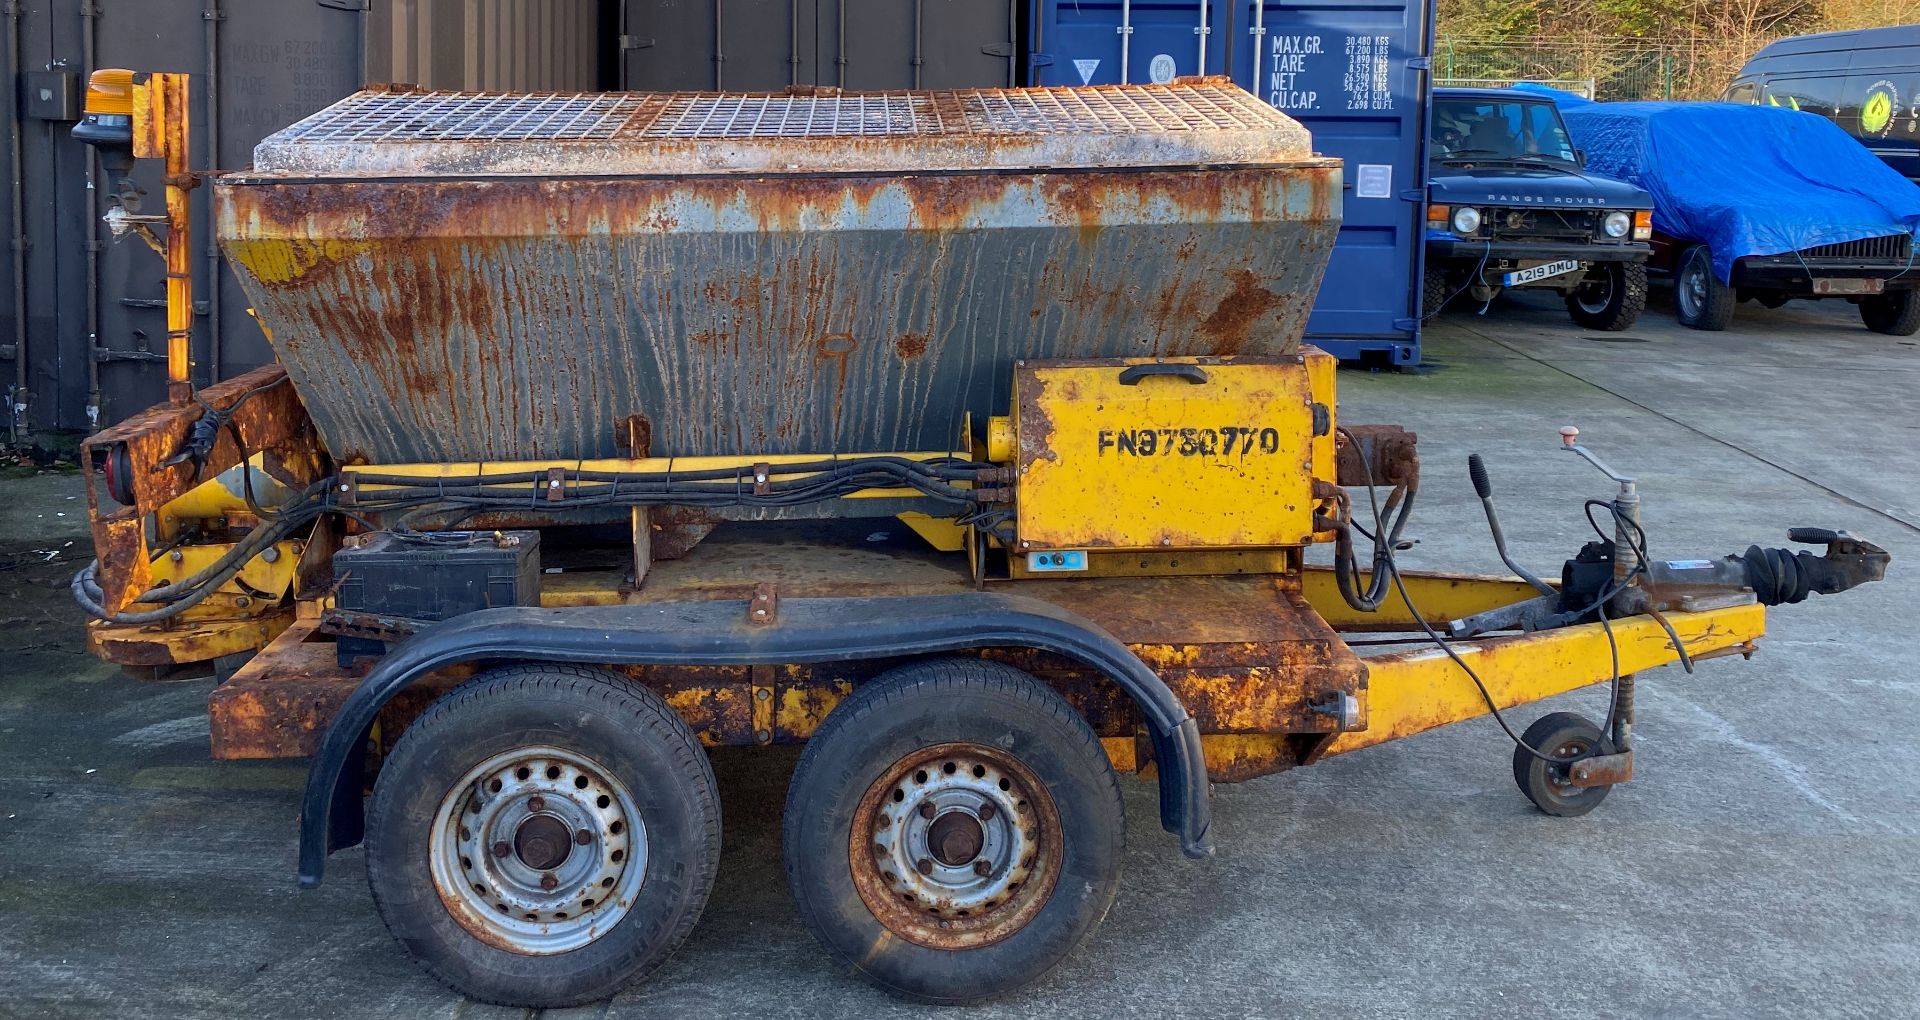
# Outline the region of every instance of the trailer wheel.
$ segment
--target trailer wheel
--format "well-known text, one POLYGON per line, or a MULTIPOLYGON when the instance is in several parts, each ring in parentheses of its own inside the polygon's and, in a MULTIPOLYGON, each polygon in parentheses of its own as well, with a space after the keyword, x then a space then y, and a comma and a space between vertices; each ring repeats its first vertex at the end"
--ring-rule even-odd
POLYGON ((694 733, 658 696, 608 671, 559 665, 519 665, 489 671, 442 697, 405 731, 376 781, 365 840, 369 886, 383 921, 408 955, 435 977, 472 999, 516 1007, 553 1008, 602 999, 660 966, 691 931, 710 893, 718 857, 720 824, 715 778, 694 733))
POLYGON ((1711 249, 1705 245, 1696 245, 1687 249, 1681 259, 1675 281, 1675 297, 1677 317, 1681 324, 1698 330, 1719 331, 1726 329, 1732 318, 1735 304, 1733 289, 1718 280, 1713 271, 1711 249))
POLYGON ((1912 336, 1920 332, 1920 291, 1912 289, 1861 298, 1859 309, 1864 325, 1875 332, 1899 337, 1912 336))
POLYGON ((836 962, 896 996, 927 1003, 954 1004, 976 1001, 1024 987, 1058 965, 1104 916, 1115 898, 1124 839, 1119 791, 1108 758, 1085 720, 1055 692, 1016 669, 977 659, 927 661, 892 670, 858 689, 833 712, 806 746, 792 781, 785 811, 784 848, 788 878, 801 918, 836 962))
POLYGON ((1565 301, 1572 322, 1584 328, 1606 331, 1620 331, 1630 328, 1644 310, 1647 297, 1647 276, 1644 264, 1625 262, 1595 264, 1566 296, 1565 301))
MULTIPOLYGON (((1611 786, 1577 787, 1568 784, 1568 765, 1543 761, 1517 746, 1513 755, 1514 778, 1522 793, 1543 813, 1561 817, 1576 817, 1592 811, 1609 793, 1611 786)), ((1522 734, 1522 742, 1539 753, 1562 759, 1571 759, 1615 753, 1613 744, 1592 721, 1576 713, 1556 712, 1539 718, 1522 734)))

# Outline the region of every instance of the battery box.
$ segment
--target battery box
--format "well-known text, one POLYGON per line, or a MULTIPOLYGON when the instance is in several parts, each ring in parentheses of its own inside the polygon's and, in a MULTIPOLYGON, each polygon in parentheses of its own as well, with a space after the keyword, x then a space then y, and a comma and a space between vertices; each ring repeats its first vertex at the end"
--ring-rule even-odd
MULTIPOLYGON (((396 618, 405 621, 436 622, 489 607, 539 605, 541 566, 538 531, 503 532, 432 532, 413 537, 381 532, 333 554, 332 564, 337 583, 335 606, 341 613, 396 618)), ((342 664, 354 658, 385 653, 385 642, 371 638, 341 636, 336 640, 342 664)))

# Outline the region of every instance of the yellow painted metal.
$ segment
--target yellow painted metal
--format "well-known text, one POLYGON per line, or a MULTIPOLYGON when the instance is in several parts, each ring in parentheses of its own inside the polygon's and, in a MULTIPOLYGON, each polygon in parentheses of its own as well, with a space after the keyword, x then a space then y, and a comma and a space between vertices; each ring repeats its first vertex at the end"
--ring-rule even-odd
POLYGON ((281 607, 257 616, 235 619, 182 620, 170 626, 150 625, 117 625, 90 619, 86 626, 86 640, 90 651, 104 660, 125 666, 155 666, 202 663, 224 656, 263 649, 288 629, 297 617, 292 609, 281 607))
MULTIPOLYGON (((1471 679, 1438 648, 1425 648, 1368 659, 1369 728, 1340 736, 1326 752, 1336 754, 1394 740, 1443 725, 1488 714, 1487 704, 1471 679)), ((1505 709, 1608 680, 1613 670, 1607 635, 1597 623, 1519 636, 1454 644, 1454 649, 1481 679, 1500 708, 1505 709)), ((1697 613, 1671 613, 1668 618, 1690 654, 1699 656, 1749 648, 1765 633, 1765 608, 1752 604, 1697 613)), ((1651 617, 1637 616, 1613 623, 1621 674, 1636 673, 1679 660, 1666 631, 1651 617)))
POLYGON ((1101 737, 1100 742, 1115 772, 1125 775, 1138 772, 1140 768, 1139 738, 1131 736, 1122 737, 1101 737))
POLYGON ((189 165, 189 78, 186 74, 144 73, 132 75, 133 150, 136 157, 164 160, 167 231, 163 246, 167 264, 168 372, 169 399, 180 404, 192 399, 191 338, 193 319, 193 262, 190 193, 197 183, 189 165))
POLYGON ((217 519, 232 514, 251 514, 251 508, 246 504, 244 472, 251 472, 254 496, 263 506, 269 508, 276 506, 289 495, 287 487, 264 470, 265 454, 257 452, 244 463, 203 482, 162 506, 157 515, 162 539, 172 539, 179 521, 217 519))
POLYGON ((1064 577, 1138 577, 1259 574, 1285 574, 1292 570, 1299 557, 1296 548, 1273 548, 1184 550, 1176 552, 1154 551, 1113 551, 1093 550, 1088 553, 1086 571, 1066 573, 1029 570, 1025 556, 1015 555, 1008 558, 1010 576, 1014 580, 1032 579, 1060 580, 1064 577))
MULTIPOLYGON (((1275 547, 1307 544, 1312 539, 1313 481, 1316 460, 1314 371, 1303 357, 1283 359, 1129 359, 1124 362, 1030 362, 1015 368, 1014 397, 1019 496, 1018 536, 1022 549, 1275 547), (1166 369, 1175 366, 1198 370, 1192 375, 1152 374, 1121 381, 1138 368, 1166 369)), ((1323 455, 1330 478, 1333 453, 1330 439, 1323 455)), ((1330 407, 1321 407, 1322 423, 1330 423, 1330 407)))
POLYGON ((1201 738, 1202 757, 1211 780, 1220 783, 1234 783, 1282 771, 1297 763, 1297 754, 1289 743, 1289 733, 1265 734, 1203 734, 1201 738))
MULTIPOLYGON (((1402 570, 1400 574, 1415 604, 1432 626, 1524 601, 1539 595, 1530 585, 1516 577, 1428 573, 1402 570)), ((1367 613, 1352 609, 1340 594, 1331 568, 1311 565, 1301 573, 1302 594, 1318 614, 1337 630, 1408 631, 1419 629, 1397 586, 1389 586, 1388 595, 1376 612, 1367 613)), ((1358 587, 1366 587, 1368 575, 1359 574, 1358 587)))
POLYGON ((918 535, 937 551, 946 552, 958 552, 965 549, 968 529, 949 518, 940 518, 917 512, 907 512, 896 515, 899 520, 918 535))
POLYGON ((987 457, 990 462, 1001 464, 1009 464, 1014 460, 1016 453, 1016 439, 1012 417, 1002 415, 996 415, 988 417, 987 438, 987 457))
POLYGON ((1336 375, 1338 359, 1311 345, 1302 347, 1301 355, 1306 371, 1312 401, 1326 410, 1326 429, 1309 437, 1311 477, 1331 482, 1337 478, 1337 457, 1335 433, 1337 422, 1336 397, 1336 375))
MULTIPOLYGON (((244 593, 246 587, 276 600, 290 591, 304 547, 303 542, 290 540, 277 543, 271 547, 274 559, 270 562, 264 553, 249 561, 225 588, 244 593)), ((197 544, 181 546, 155 558, 150 569, 154 583, 173 583, 189 577, 212 565, 234 547, 229 544, 197 544)))

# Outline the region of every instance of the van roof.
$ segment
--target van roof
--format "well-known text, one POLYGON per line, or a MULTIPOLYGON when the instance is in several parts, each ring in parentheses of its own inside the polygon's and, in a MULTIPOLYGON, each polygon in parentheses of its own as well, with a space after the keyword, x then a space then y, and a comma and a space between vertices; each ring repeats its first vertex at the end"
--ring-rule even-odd
POLYGON ((1764 58, 1776 56, 1833 52, 1847 52, 1867 48, 1920 47, 1920 23, 1867 29, 1847 30, 1803 35, 1776 40, 1760 50, 1748 61, 1749 65, 1764 58))
POLYGON ((1552 102, 1552 98, 1541 93, 1502 87, 1437 87, 1432 90, 1433 99, 1475 99, 1499 101, 1523 101, 1552 102))

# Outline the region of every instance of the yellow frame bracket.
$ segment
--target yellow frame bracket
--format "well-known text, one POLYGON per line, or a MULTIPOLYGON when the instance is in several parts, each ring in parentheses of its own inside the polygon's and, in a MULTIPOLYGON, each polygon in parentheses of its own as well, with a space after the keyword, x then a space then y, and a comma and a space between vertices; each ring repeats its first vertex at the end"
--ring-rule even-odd
POLYGON ((168 399, 178 405, 191 401, 194 392, 191 373, 191 343, 193 323, 193 264, 190 193, 199 183, 189 164, 190 112, 189 75, 176 73, 142 73, 134 75, 132 128, 134 157, 164 160, 167 232, 163 245, 166 262, 168 338, 168 399))
MULTIPOLYGON (((1367 659, 1369 729, 1345 734, 1336 739, 1325 753, 1337 754, 1383 743, 1444 725, 1488 714, 1486 700, 1468 675, 1441 650, 1431 646, 1367 659)), ((1453 649, 1481 679, 1495 703, 1503 710, 1612 679, 1613 656, 1605 630, 1596 623, 1491 640, 1454 642, 1453 649)), ((1677 613, 1667 616, 1690 656, 1697 659, 1732 653, 1750 653, 1765 630, 1765 607, 1750 604, 1698 613, 1677 613)), ((1650 616, 1637 616, 1611 623, 1618 650, 1618 672, 1629 675, 1680 660, 1667 632, 1650 616)))

